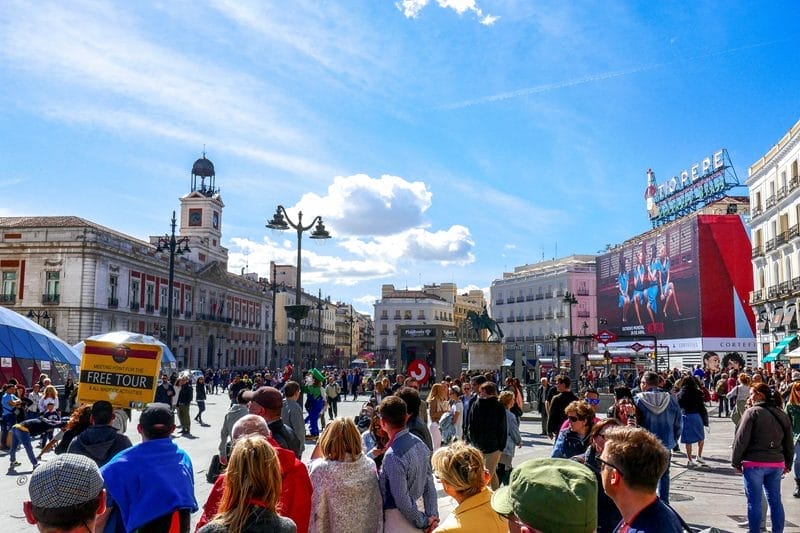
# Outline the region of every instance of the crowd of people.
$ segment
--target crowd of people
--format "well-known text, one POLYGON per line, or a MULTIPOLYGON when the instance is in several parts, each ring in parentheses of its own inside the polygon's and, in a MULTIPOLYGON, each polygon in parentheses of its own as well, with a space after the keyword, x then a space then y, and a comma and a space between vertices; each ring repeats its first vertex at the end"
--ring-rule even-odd
MULTIPOLYGON (((731 376, 709 376, 695 372, 640 372, 635 386, 614 386, 614 402, 606 413, 599 413, 600 393, 589 386, 575 393, 566 374, 543 378, 537 394, 543 434, 552 440, 551 457, 514 464, 515 450, 523 444, 518 425, 524 408, 521 385, 512 378, 500 380, 496 372, 445 377, 423 394, 415 378, 381 372, 366 380, 360 371, 306 371, 297 381, 290 366, 281 371, 240 374, 208 373, 192 384, 189 375, 162 376, 154 401, 141 412, 137 429, 142 442, 134 445, 118 428, 130 414, 103 401, 75 408, 69 419, 48 420, 44 414, 17 421, 16 412, 22 404, 15 382, 5 387, 2 404, 16 413, 10 428, 11 468, 18 465, 14 452, 21 445, 37 467, 30 440, 56 428, 64 429, 56 438, 58 459, 34 470, 34 476, 58 476, 72 467, 88 479, 100 475, 103 489, 92 494, 97 483, 83 483, 88 490, 83 501, 52 497, 44 506, 33 490, 25 508, 27 519, 53 531, 68 531, 69 523, 93 531, 189 531, 192 513, 202 509, 197 531, 364 531, 554 531, 688 532, 688 526, 669 504, 670 461, 682 444, 689 468, 704 468, 704 439, 709 401, 704 392, 731 376), (211 492, 202 506, 196 501, 192 460, 172 437, 177 429, 190 438, 192 420, 201 424, 207 394, 227 394, 232 403, 222 423, 211 492), (446 519, 439 516, 435 478, 458 505, 446 519), (368 395, 356 418, 338 418, 338 403, 368 395), (310 461, 302 462, 304 448, 313 445, 310 461), (190 411, 193 402, 198 406, 195 418, 190 411)), ((734 369, 735 384, 724 393, 736 402, 731 464, 743 476, 749 531, 760 531, 769 506, 773 531, 781 531, 784 520, 779 478, 791 470, 797 483, 796 497, 800 497, 800 371, 778 379, 759 370, 734 369)), ((58 399, 42 395, 40 399, 57 405, 58 399)))

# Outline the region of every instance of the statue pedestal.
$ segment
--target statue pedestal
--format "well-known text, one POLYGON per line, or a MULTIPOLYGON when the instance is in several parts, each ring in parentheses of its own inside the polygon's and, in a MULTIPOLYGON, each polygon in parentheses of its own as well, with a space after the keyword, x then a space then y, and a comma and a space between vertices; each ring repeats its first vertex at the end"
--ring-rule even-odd
POLYGON ((503 344, 496 342, 480 342, 476 343, 467 343, 468 355, 468 370, 497 370, 501 368, 503 361, 503 344))

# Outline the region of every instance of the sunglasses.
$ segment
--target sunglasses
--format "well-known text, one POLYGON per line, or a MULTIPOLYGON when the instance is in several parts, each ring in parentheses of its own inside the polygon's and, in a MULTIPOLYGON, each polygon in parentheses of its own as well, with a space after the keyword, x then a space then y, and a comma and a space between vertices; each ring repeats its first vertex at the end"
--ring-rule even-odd
POLYGON ((600 399, 599 398, 597 399, 588 398, 584 400, 591 405, 597 405, 600 403, 600 399))
POLYGON ((602 459, 599 456, 595 458, 599 465, 601 470, 608 468, 613 469, 624 475, 621 469, 618 467, 609 462, 602 459))
POLYGON ((574 416, 569 416, 567 417, 570 422, 576 422, 580 420, 578 417, 574 416))

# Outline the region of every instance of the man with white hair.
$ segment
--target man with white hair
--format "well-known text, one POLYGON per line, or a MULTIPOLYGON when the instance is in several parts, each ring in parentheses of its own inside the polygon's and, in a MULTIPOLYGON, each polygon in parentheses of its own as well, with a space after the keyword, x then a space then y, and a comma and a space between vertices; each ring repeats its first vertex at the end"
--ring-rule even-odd
MULTIPOLYGON (((267 423, 262 416, 254 414, 248 414, 237 420, 232 429, 232 441, 248 435, 262 435, 275 449, 278 456, 283 481, 280 502, 281 516, 289 518, 295 522, 298 533, 304 533, 308 531, 310 517, 312 488, 307 468, 295 455, 292 451, 281 447, 273 438, 267 423)), ((198 528, 203 526, 216 515, 225 488, 225 476, 223 472, 217 479, 203 508, 203 513, 198 523, 198 528)))

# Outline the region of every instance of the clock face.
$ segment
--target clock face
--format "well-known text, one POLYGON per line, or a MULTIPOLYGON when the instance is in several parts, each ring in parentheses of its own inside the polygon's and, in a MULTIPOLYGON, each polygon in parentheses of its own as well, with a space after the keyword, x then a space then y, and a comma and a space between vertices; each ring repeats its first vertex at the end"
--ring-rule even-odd
POLYGON ((189 214, 189 226, 200 226, 202 221, 202 210, 191 210, 189 214))
POLYGON ((219 225, 219 214, 216 212, 213 213, 213 218, 212 223, 213 221, 213 227, 216 229, 218 229, 219 225))

